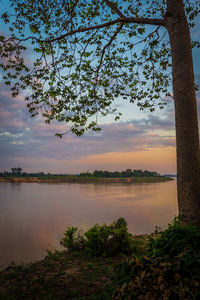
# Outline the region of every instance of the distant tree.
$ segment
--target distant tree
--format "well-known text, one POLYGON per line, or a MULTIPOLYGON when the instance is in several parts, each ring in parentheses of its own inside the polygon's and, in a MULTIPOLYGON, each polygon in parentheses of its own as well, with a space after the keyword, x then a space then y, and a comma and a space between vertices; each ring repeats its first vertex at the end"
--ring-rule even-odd
POLYGON ((152 177, 159 176, 158 173, 145 170, 145 171, 140 170, 136 170, 132 171, 131 169, 127 169, 127 170, 121 172, 117 171, 113 172, 98 170, 96 170, 92 173, 80 173, 80 176, 92 177, 107 178, 117 178, 126 177, 124 178, 131 177, 152 177))
POLYGON ((39 176, 45 176, 44 172, 40 172, 36 175, 39 176))
MULTIPOLYGON (((96 118, 90 118, 99 114, 106 115, 112 111, 111 105, 114 99, 119 96, 132 102, 137 101, 141 109, 146 107, 153 111, 156 102, 161 108, 165 107, 161 99, 166 95, 170 96, 169 89, 172 80, 168 68, 172 68, 173 97, 175 105, 177 160, 177 175, 179 212, 182 216, 185 223, 194 221, 200 224, 200 200, 199 139, 196 100, 191 47, 200 43, 190 43, 190 29, 194 24, 193 20, 200 13, 200 0, 121 0, 117 1, 103 0, 10 0, 14 11, 10 17, 8 12, 2 13, 2 18, 9 27, 11 34, 9 38, 2 36, 0 40, 0 52, 3 62, 1 66, 6 73, 4 79, 7 85, 12 84, 12 95, 16 96, 21 88, 29 92, 25 98, 31 115, 35 117, 40 111, 48 124, 54 119, 60 122, 67 122, 71 127, 71 131, 78 135, 82 134, 88 129, 99 130, 96 118), (31 42, 35 52, 33 68, 30 67, 31 61, 25 63, 23 51, 30 48, 31 42)), ((60 138, 64 134, 57 134, 60 138)))
POLYGON ((93 174, 87 171, 87 173, 80 173, 80 176, 83 177, 91 177, 92 175, 93 174))
POLYGON ((125 173, 124 171, 125 175, 124 173, 125 177, 131 177, 133 174, 131 169, 126 169, 125 173))
POLYGON ((103 171, 101 171, 95 170, 93 173, 94 176, 97 177, 103 177, 103 171))
POLYGON ((22 171, 22 168, 18 167, 19 168, 11 168, 13 176, 14 175, 20 175, 22 171))

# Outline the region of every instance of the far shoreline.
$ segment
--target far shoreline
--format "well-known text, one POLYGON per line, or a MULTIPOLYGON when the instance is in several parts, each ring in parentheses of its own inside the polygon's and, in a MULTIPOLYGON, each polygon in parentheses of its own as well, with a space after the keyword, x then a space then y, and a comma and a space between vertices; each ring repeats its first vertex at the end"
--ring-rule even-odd
POLYGON ((105 183, 131 183, 151 183, 164 182, 173 180, 173 178, 164 176, 152 177, 133 177, 113 178, 101 178, 95 177, 91 178, 91 177, 70 176, 69 176, 65 176, 67 177, 57 178, 48 178, 28 177, 0 177, 0 182, 21 183, 105 183))

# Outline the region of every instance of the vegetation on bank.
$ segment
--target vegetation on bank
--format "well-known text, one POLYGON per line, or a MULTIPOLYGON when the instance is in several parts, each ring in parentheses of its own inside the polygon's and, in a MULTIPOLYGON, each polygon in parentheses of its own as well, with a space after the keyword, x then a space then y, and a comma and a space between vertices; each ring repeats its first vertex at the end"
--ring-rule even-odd
POLYGON ((71 175, 63 174, 55 174, 40 172, 33 172, 29 173, 25 172, 13 172, 13 169, 19 169, 23 170, 20 168, 11 168, 12 172, 5 171, 1 173, 0 172, 0 177, 5 178, 35 178, 54 179, 65 178, 71 175))
POLYGON ((19 176, 0 177, 0 182, 24 182, 31 183, 29 182, 44 183, 74 183, 146 183, 161 182, 173 180, 172 178, 168 177, 142 177, 122 178, 106 178, 86 177, 75 176, 65 175, 67 176, 62 176, 56 177, 58 176, 36 177, 17 177, 19 176))
POLYGON ((161 177, 163 176, 157 173, 157 172, 145 170, 145 171, 140 170, 136 170, 126 169, 126 170, 119 172, 121 171, 117 171, 113 172, 109 171, 96 170, 92 173, 86 172, 88 173, 80 173, 80 176, 83 177, 87 177, 106 178, 122 178, 141 177, 161 177))
POLYGON ((127 231, 127 223, 122 217, 110 225, 96 225, 83 234, 75 227, 68 228, 61 242, 66 249, 61 252, 57 251, 53 253, 49 252, 45 259, 39 262, 27 265, 11 266, 0 273, 0 299, 80 299, 121 299, 182 299, 195 300, 200 299, 200 229, 194 225, 180 226, 178 218, 166 230, 161 232, 157 229, 153 235, 133 236, 127 231))
POLYGON ((156 172, 138 170, 134 170, 128 169, 124 171, 120 172, 98 171, 97 170, 92 173, 87 172, 85 173, 81 173, 77 175, 63 174, 49 174, 51 173, 46 174, 42 172, 36 173, 32 173, 20 172, 23 170, 20 168, 12 168, 12 172, 8 172, 4 171, 4 173, 0 173, 0 181, 21 182, 75 182, 85 183, 89 182, 102 183, 100 182, 107 183, 126 183, 139 182, 137 183, 144 182, 160 182, 164 181, 173 180, 171 178, 166 176, 162 176, 156 172))

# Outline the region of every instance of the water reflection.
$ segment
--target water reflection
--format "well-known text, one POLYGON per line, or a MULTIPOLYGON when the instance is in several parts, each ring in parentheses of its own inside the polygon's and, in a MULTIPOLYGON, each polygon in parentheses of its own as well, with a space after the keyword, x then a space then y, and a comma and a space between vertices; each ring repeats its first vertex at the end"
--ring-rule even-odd
POLYGON ((0 254, 0 265, 5 266, 12 261, 20 262, 22 261, 27 262, 42 258, 45 254, 47 249, 51 250, 60 248, 59 242, 67 226, 77 226, 85 230, 96 223, 109 223, 121 216, 127 219, 130 231, 136 234, 143 233, 152 232, 157 224, 164 229, 167 225, 177 213, 176 188, 176 181, 169 181, 171 182, 144 184, 73 184, 68 183, 62 184, 14 183, 0 183, 0 193, 1 197, 0 204, 0 254))

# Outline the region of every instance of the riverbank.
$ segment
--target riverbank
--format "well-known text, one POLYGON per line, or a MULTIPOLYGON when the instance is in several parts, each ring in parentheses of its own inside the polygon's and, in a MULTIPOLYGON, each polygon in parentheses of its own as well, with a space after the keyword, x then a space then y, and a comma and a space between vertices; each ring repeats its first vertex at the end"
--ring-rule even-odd
POLYGON ((49 178, 35 177, 0 177, 0 182, 11 182, 22 183, 24 182, 29 183, 33 182, 38 183, 87 183, 150 183, 163 182, 173 180, 173 178, 161 176, 157 177, 140 177, 120 178, 108 178, 88 177, 73 176, 65 175, 67 176, 49 178))
POLYGON ((34 299, 40 300, 45 299, 101 299, 94 296, 103 292, 107 286, 111 283, 114 272, 113 270, 116 263, 120 261, 121 258, 112 258, 111 260, 103 258, 91 258, 78 254, 68 254, 65 252, 58 252, 53 254, 49 254, 45 259, 39 262, 28 265, 12 266, 0 274, 0 299, 13 299, 17 300, 34 299))
MULTIPOLYGON (((48 255, 42 260, 34 263, 21 265, 11 265, 0 273, 0 299, 13 299, 17 300, 30 299, 60 299, 79 299, 83 300, 90 299, 110 299, 112 292, 116 275, 115 266, 126 261, 127 257, 118 255, 113 257, 99 257, 86 255, 79 251, 73 251, 72 253, 65 251, 57 251, 53 252, 48 252, 48 255)), ((135 244, 143 248, 149 239, 151 235, 139 235, 134 237, 135 244)))
POLYGON ((49 252, 47 256, 42 260, 28 265, 12 265, 0 273, 0 299, 31 300, 62 300, 66 299, 87 300, 108 300, 113 299, 117 300, 128 299, 191 299, 196 300, 200 299, 200 251, 200 233, 199 228, 192 225, 180 226, 176 219, 174 223, 168 227, 165 231, 150 235, 133 236, 132 252, 127 256, 123 254, 112 256, 104 255, 99 256, 89 255, 81 251, 61 251, 49 252))

